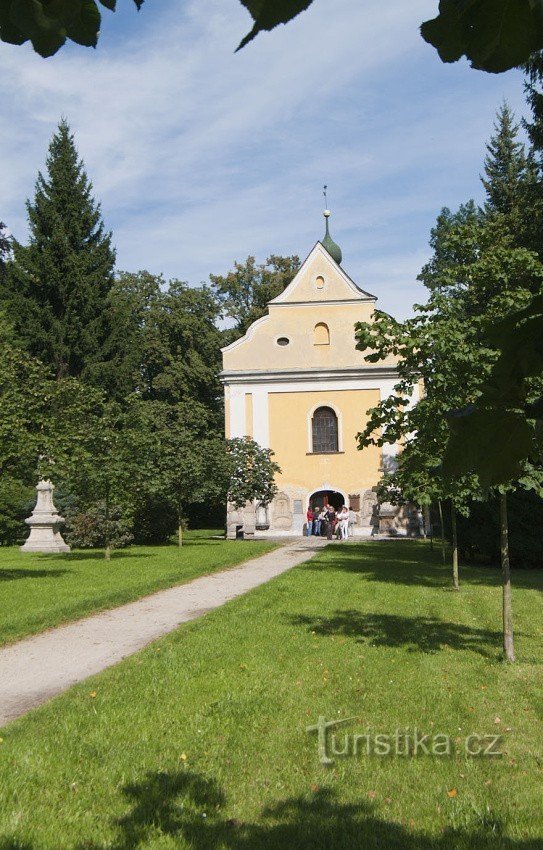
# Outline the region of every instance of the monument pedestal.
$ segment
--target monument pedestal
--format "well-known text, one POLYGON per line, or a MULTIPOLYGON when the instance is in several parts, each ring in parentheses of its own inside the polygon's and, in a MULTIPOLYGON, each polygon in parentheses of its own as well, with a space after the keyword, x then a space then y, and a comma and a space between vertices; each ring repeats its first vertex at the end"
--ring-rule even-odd
POLYGON ((56 554, 70 552, 70 548, 63 539, 60 533, 59 526, 66 521, 60 516, 53 503, 53 494, 54 486, 51 481, 43 480, 37 484, 37 502, 31 516, 24 521, 30 526, 30 534, 24 545, 19 548, 23 552, 39 552, 56 554))

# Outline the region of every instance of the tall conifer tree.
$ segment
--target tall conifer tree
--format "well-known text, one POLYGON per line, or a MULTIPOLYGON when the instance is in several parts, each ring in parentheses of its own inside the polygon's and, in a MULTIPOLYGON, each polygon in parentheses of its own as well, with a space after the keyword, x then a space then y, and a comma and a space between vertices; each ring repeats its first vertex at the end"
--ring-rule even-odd
POLYGON ((487 196, 485 207, 488 212, 496 212, 517 217, 522 209, 526 190, 527 164, 524 146, 518 139, 519 125, 515 123, 514 114, 505 102, 498 111, 494 128, 495 132, 486 147, 487 153, 484 163, 486 177, 481 177, 487 196))
POLYGON ((543 51, 533 54, 525 68, 526 73, 525 90, 526 98, 532 113, 532 121, 523 120, 523 124, 528 134, 533 154, 539 171, 543 171, 543 51))
POLYGON ((523 125, 528 135, 530 146, 528 159, 529 173, 529 181, 526 208, 526 216, 530 238, 528 247, 538 252, 543 259, 543 50, 532 55, 529 62, 525 67, 526 74, 525 89, 526 98, 532 114, 531 121, 523 120, 523 125))
POLYGON ((112 286, 115 254, 111 244, 111 233, 105 232, 99 205, 92 196, 92 187, 76 149, 73 136, 66 121, 62 120, 50 143, 45 176, 39 173, 33 202, 27 202, 30 237, 28 245, 13 242, 13 260, 10 264, 3 294, 18 335, 32 355, 53 368, 57 377, 75 376, 90 379, 97 371, 108 336, 107 296, 112 286))

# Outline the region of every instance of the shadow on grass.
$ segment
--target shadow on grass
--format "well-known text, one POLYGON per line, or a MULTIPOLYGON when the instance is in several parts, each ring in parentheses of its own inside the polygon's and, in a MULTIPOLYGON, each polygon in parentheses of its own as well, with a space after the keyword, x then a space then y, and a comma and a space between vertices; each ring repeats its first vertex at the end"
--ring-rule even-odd
POLYGON ((8 569, 0 568, 0 581, 11 581, 28 578, 54 578, 72 572, 71 570, 59 569, 50 569, 46 570, 34 569, 8 569))
MULTIPOLYGON (((334 546, 333 560, 327 555, 304 564, 301 569, 315 571, 336 570, 358 573, 367 580, 388 583, 448 588, 452 586, 451 575, 452 567, 448 564, 442 565, 440 551, 431 550, 428 544, 409 540, 407 541, 380 541, 334 546)), ((460 583, 472 585, 488 585, 499 586, 501 582, 501 572, 499 566, 468 566, 460 565, 460 583)), ((543 570, 523 570, 512 570, 512 582, 514 586, 539 590, 543 590, 543 570)))
POLYGON ((303 626, 319 635, 326 636, 338 635, 357 638, 358 642, 379 646, 394 647, 404 647, 411 651, 434 653, 444 649, 468 650, 488 658, 496 658, 499 654, 502 641, 502 632, 476 628, 428 617, 406 617, 387 614, 363 614, 357 610, 337 610, 332 617, 313 617, 300 615, 288 620, 291 624, 303 626))
MULTIPOLYGON (((405 850, 463 850, 476 847, 480 850, 498 850, 506 847, 512 850, 541 850, 541 841, 513 841, 503 838, 503 826, 495 820, 479 825, 472 830, 448 830, 437 838, 406 830, 402 825, 378 818, 371 804, 364 802, 347 804, 337 801, 334 790, 322 788, 309 796, 291 797, 264 808, 258 823, 246 822, 225 818, 221 811, 227 803, 224 793, 213 780, 189 771, 172 773, 150 773, 140 782, 126 786, 123 791, 133 808, 113 825, 118 834, 116 840, 99 843, 89 840, 75 846, 74 850, 129 850, 151 846, 165 837, 195 850, 331 850, 361 850, 365 848, 395 848, 405 850)), ((0 850, 32 850, 31 845, 8 839, 0 842, 0 850)))
MULTIPOLYGON (((216 539, 211 538, 201 538, 184 540, 181 549, 186 548, 184 547, 202 546, 208 547, 213 546, 219 546, 223 543, 223 539, 214 538, 216 539)), ((174 545, 174 548, 180 548, 178 547, 174 545)))
MULTIPOLYGON (((41 553, 39 556, 40 561, 54 560, 58 561, 60 559, 67 562, 73 562, 89 560, 101 561, 108 563, 103 550, 95 550, 81 551, 77 550, 72 552, 59 555, 41 553)), ((133 558, 141 559, 158 557, 159 553, 143 553, 133 552, 129 550, 119 550, 111 552, 111 560, 121 560, 133 558)))
MULTIPOLYGON (((154 546, 143 546, 140 548, 147 549, 151 548, 157 551, 142 551, 139 548, 135 550, 131 549, 111 550, 111 560, 122 560, 132 558, 142 559, 159 557, 165 551, 183 551, 184 549, 196 546, 204 546, 207 548, 211 546, 220 546, 223 541, 219 539, 205 538, 198 538, 194 539, 185 539, 181 548, 174 544, 162 544, 154 546)), ((100 560, 105 560, 104 550, 98 549, 91 550, 76 550, 69 553, 59 555, 42 553, 39 556, 40 560, 55 559, 62 558, 63 561, 100 560)))
MULTIPOLYGON (((139 547, 135 550, 129 549, 115 550, 111 551, 111 560, 121 560, 133 558, 142 559, 160 557, 163 552, 182 551, 188 548, 202 546, 206 548, 213 546, 220 546, 224 544, 225 538, 208 536, 184 539, 182 547, 172 544, 162 544, 154 546, 142 546, 141 549, 151 549, 155 551, 141 551, 139 547)), ((56 560, 60 559, 64 562, 89 560, 106 561, 104 551, 100 549, 76 550, 69 553, 61 554, 35 553, 41 561, 56 560)), ((244 545, 250 549, 253 541, 238 541, 241 549, 244 545)))

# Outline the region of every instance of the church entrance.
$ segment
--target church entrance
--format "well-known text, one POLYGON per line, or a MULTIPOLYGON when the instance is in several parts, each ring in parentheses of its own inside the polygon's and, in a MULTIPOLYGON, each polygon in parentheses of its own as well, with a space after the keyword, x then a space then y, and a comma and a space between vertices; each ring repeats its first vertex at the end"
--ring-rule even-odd
POLYGON ((345 497, 339 492, 328 490, 316 491, 311 495, 309 503, 313 511, 317 507, 321 509, 331 504, 337 511, 345 502, 345 497))

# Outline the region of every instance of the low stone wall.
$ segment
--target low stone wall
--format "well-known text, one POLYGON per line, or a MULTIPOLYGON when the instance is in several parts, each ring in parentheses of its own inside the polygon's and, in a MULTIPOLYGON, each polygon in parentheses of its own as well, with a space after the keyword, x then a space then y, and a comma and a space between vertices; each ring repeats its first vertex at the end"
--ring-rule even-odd
MULTIPOLYGON (((307 506, 313 491, 292 486, 283 486, 269 506, 247 503, 243 509, 236 509, 229 505, 227 513, 227 535, 231 540, 238 536, 249 538, 284 537, 297 537, 305 534, 307 506)), ((353 530, 354 537, 366 538, 377 535, 390 537, 403 536, 417 537, 423 535, 422 514, 412 506, 394 506, 387 504, 378 505, 376 492, 372 489, 366 488, 353 495, 356 499, 360 509, 355 512, 356 520, 353 530)))

